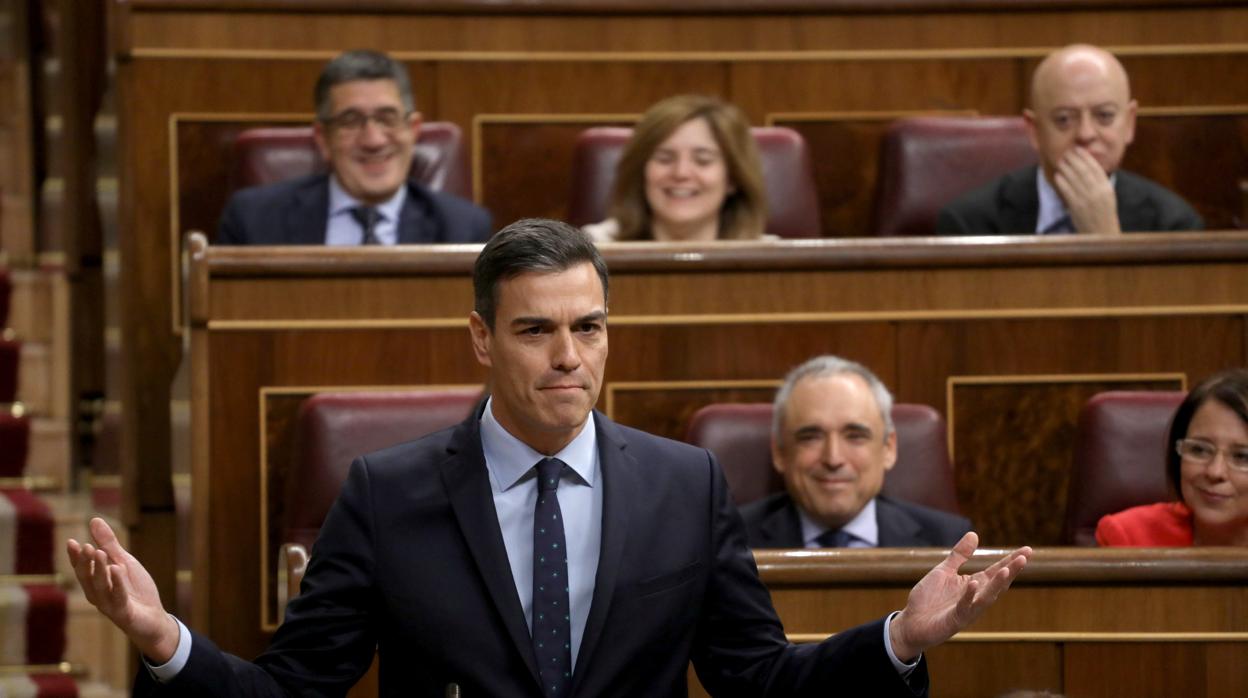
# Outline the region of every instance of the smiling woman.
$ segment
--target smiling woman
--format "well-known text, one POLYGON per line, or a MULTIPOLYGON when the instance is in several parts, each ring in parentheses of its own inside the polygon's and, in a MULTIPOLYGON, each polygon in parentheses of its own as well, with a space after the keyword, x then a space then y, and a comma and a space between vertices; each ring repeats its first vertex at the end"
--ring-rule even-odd
POLYGON ((736 107, 709 96, 683 95, 666 99, 652 106, 638 123, 617 167, 609 220, 584 227, 595 241, 752 239, 762 237, 766 219, 766 200, 759 156, 745 117, 736 107))
POLYGON ((1248 370, 1236 369, 1212 377, 1192 390, 1174 414, 1167 441, 1167 476, 1182 501, 1139 506, 1101 518, 1096 531, 1097 542, 1104 546, 1248 546, 1248 370))

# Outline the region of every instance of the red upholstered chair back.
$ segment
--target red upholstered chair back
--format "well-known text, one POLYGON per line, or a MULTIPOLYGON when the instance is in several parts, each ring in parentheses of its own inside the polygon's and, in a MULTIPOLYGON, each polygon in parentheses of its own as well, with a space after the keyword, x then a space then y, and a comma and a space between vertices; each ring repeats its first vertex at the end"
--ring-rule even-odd
POLYGON ((0 403, 10 403, 15 401, 21 348, 21 340, 0 338, 0 403))
POLYGON ((898 120, 890 126, 882 142, 875 207, 875 232, 882 236, 919 236, 932 235, 939 210, 960 196, 1006 173, 1036 162, 1036 154, 1031 146, 1021 117, 917 117, 898 120))
MULTIPOLYGON (((760 152, 769 210, 766 232, 784 238, 820 237, 821 233, 819 202, 814 183, 813 170, 807 145, 801 135, 792 129, 780 127, 753 127, 751 131, 760 152)), ((572 186, 568 209, 568 222, 578 226, 606 219, 617 166, 625 146, 632 135, 632 129, 621 127, 595 127, 582 132, 576 143, 572 168, 572 186)))
POLYGON ((1173 415, 1186 395, 1180 391, 1113 391, 1096 394, 1086 403, 1079 416, 1067 502, 1065 538, 1068 543, 1087 546, 1095 545, 1095 527, 1102 516, 1137 505, 1174 500, 1175 496, 1165 474, 1168 432, 1173 415))
MULTIPOLYGON (((229 190, 271 183, 322 171, 327 167, 314 143, 312 126, 249 129, 239 134, 234 142, 234 159, 229 190)), ((460 129, 455 124, 447 122, 427 122, 422 124, 409 177, 430 189, 468 198, 472 198, 472 189, 460 129)))
POLYGON ((16 409, 0 410, 0 477, 19 477, 25 474, 25 470, 29 448, 30 424, 29 418, 16 409))
POLYGON ((7 269, 0 267, 0 329, 6 327, 10 303, 11 289, 11 281, 7 269))
POLYGON ((462 421, 482 395, 478 388, 438 391, 320 393, 306 400, 299 411, 295 428, 295 449, 287 483, 283 521, 283 542, 302 544, 310 549, 329 509, 339 492, 352 462, 358 456, 426 435, 462 421))
MULTIPOLYGON (((693 415, 689 424, 686 441, 711 450, 720 463, 737 505, 754 501, 784 489, 783 482, 772 466, 770 438, 773 409, 770 404, 744 404, 723 403, 705 406, 693 415)), ((937 411, 925 405, 895 404, 892 413, 898 436, 898 459, 894 469, 886 476, 882 494, 959 515, 952 469, 947 450, 945 422, 937 411)))

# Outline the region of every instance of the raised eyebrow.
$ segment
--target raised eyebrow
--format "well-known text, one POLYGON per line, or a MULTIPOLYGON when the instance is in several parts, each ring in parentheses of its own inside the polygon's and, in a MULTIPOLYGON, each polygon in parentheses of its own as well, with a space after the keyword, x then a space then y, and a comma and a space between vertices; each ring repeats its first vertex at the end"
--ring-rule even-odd
POLYGON ((594 323, 605 324, 607 316, 604 311, 597 311, 578 318, 575 322, 576 326, 588 323, 594 323))
POLYGON ((510 326, 516 328, 534 326, 548 326, 552 324, 550 318, 535 316, 530 317, 517 317, 511 321, 510 326))

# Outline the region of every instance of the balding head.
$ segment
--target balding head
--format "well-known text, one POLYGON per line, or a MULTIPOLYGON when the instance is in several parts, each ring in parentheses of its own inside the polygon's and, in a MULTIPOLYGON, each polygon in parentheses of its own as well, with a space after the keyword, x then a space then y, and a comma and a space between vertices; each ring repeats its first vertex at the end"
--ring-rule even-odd
POLYGON ((1109 52, 1091 45, 1077 44, 1062 48, 1046 57, 1038 66, 1033 74, 1030 91, 1030 108, 1024 112, 1033 145, 1050 180, 1058 162, 1071 148, 1082 147, 1092 155, 1108 174, 1118 168, 1126 148, 1134 136, 1136 104, 1131 98, 1128 77, 1121 63, 1109 52))

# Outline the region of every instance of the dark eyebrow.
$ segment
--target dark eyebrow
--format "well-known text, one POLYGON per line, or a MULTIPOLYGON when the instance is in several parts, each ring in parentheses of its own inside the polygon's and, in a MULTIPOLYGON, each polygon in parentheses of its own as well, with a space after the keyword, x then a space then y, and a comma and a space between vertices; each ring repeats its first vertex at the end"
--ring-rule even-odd
POLYGON ((855 422, 851 422, 846 424, 842 427, 842 431, 858 431, 867 433, 869 435, 873 434, 873 430, 868 425, 855 422))
POLYGON ((541 325, 547 325, 551 324, 550 318, 535 316, 530 317, 518 317, 512 320, 510 325, 514 327, 541 325))
POLYGON ((599 310, 576 319, 574 324, 578 325, 590 322, 605 323, 607 317, 606 312, 599 310))

